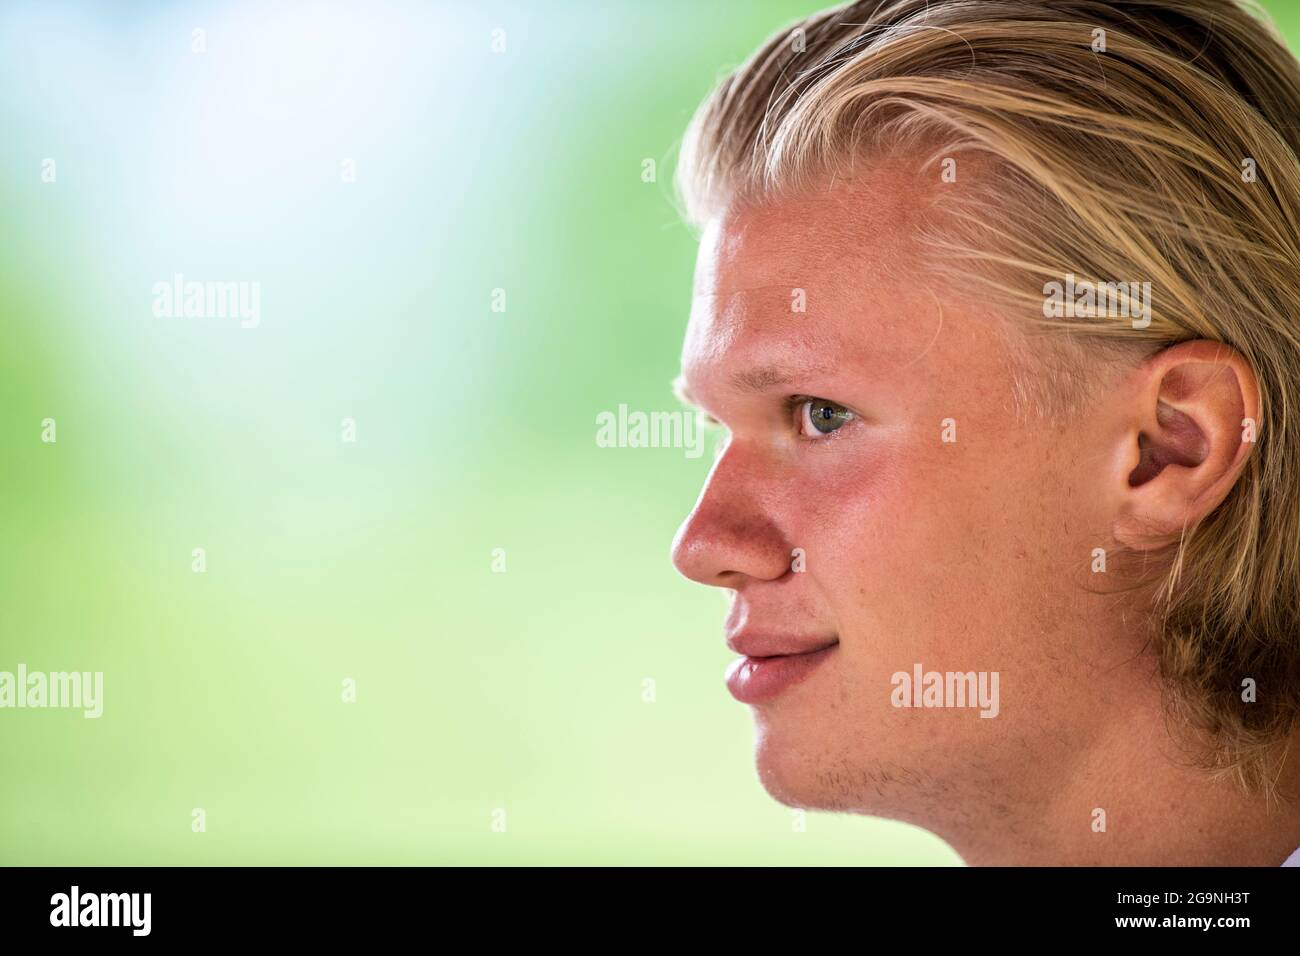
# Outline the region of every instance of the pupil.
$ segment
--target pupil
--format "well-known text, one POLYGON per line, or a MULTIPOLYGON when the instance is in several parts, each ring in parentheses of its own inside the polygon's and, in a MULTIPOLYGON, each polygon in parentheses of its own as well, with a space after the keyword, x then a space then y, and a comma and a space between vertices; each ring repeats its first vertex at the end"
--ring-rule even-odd
POLYGON ((819 416, 824 420, 830 420, 833 416, 833 410, 827 406, 823 406, 819 411, 819 416))

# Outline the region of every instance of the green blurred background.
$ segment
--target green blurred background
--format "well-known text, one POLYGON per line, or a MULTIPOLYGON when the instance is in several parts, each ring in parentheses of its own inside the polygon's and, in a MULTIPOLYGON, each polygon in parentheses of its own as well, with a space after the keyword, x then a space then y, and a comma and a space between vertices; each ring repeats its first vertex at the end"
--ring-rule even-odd
MULTIPOLYGON (((751 717, 724 689, 723 597, 677 577, 668 544, 699 490, 711 460, 672 449, 597 448, 595 414, 616 408, 670 409, 696 244, 673 210, 670 178, 681 129, 714 80, 778 28, 824 4, 791 0, 522 3, 0 5, 0 200, 2 207, 0 398, 0 670, 104 671, 104 715, 96 721, 69 710, 0 710, 0 863, 15 864, 960 863, 943 841, 914 827, 869 818, 795 813, 767 797, 753 773, 751 717), (151 287, 174 276, 261 283, 261 320, 155 318, 151 287), (57 420, 57 443, 40 441, 44 418, 57 420), (342 441, 342 419, 356 420, 356 442, 342 441), (206 832, 192 832, 192 809, 205 810, 206 832), (644 160, 657 161, 657 182, 643 183, 644 160), (208 570, 194 573, 191 552, 202 547, 208 570), (356 703, 343 702, 343 680, 356 681, 356 703)), ((1300 7, 1268 3, 1293 43, 1300 39, 1300 7)))

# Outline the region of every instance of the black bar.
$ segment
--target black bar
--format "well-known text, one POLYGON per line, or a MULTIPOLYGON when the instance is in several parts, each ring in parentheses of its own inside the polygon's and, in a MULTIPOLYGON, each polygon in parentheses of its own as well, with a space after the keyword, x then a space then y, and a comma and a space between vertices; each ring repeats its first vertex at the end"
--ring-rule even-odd
POLYGON ((463 933, 485 942, 508 930, 532 928, 577 940, 610 923, 650 935, 694 926, 739 938, 782 930, 801 935, 831 928, 867 939, 888 927, 915 932, 918 945, 950 937, 978 942, 1096 938, 1159 940, 1200 936, 1229 945, 1243 933, 1286 934, 1294 932, 1298 870, 1278 868, 1115 868, 1099 869, 967 868, 889 869, 643 868, 606 868, 0 868, 0 921, 7 943, 26 938, 53 943, 74 934, 79 945, 155 940, 202 943, 287 939, 328 942, 400 939, 416 929, 429 941, 463 933), (74 885, 85 917, 101 913, 101 894, 149 894, 148 935, 143 935, 143 895, 129 901, 114 895, 103 914, 119 926, 53 926, 50 918, 68 920, 70 906, 57 913, 59 893, 70 903, 74 885), (1154 921, 1146 925, 1119 925, 1120 920, 1154 921), (1209 928, 1177 921, 1209 920, 1209 928), (1222 925, 1221 921, 1245 919, 1245 925, 1222 925))

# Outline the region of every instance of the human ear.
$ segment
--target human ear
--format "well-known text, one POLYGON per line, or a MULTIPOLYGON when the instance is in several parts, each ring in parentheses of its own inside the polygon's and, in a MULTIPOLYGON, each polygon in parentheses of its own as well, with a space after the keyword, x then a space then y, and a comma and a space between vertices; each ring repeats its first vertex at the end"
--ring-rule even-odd
POLYGON ((1224 500, 1244 469, 1253 445, 1259 414, 1258 382, 1252 368, 1238 352, 1223 343, 1198 339, 1174 345, 1148 358, 1133 374, 1135 400, 1124 421, 1123 440, 1124 485, 1119 492, 1121 504, 1115 519, 1114 538, 1134 550, 1152 550, 1171 543, 1210 513, 1224 500))

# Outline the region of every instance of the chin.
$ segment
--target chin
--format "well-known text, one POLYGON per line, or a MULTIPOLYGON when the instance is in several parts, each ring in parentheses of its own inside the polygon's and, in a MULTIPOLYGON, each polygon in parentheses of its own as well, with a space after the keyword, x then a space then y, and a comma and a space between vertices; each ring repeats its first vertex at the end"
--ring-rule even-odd
POLYGON ((755 723, 755 742, 754 746, 755 768, 761 785, 774 800, 788 807, 804 809, 835 809, 834 802, 829 799, 824 772, 819 768, 822 755, 812 751, 807 742, 817 739, 817 735, 796 732, 793 728, 777 729, 758 717, 755 723))
POLYGON ((909 801, 917 797, 917 783, 929 775, 915 772, 911 760, 901 763, 872 754, 838 752, 827 748, 832 742, 828 729, 781 726, 758 717, 755 724, 755 765, 760 784, 775 801, 792 808, 862 814, 900 819, 909 818, 909 801))
POLYGON ((806 779, 767 767, 759 760, 757 768, 759 781, 769 796, 777 802, 787 807, 812 810, 825 809, 815 790, 806 779))

